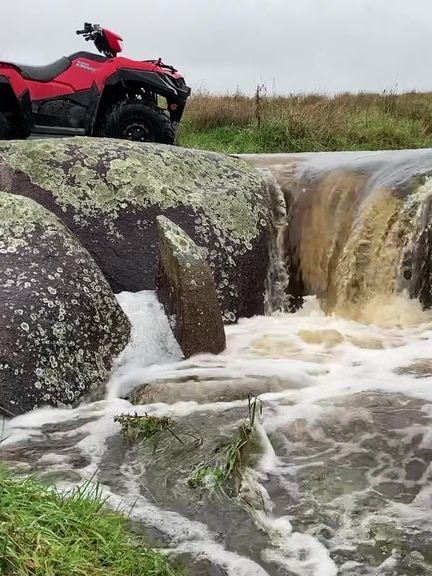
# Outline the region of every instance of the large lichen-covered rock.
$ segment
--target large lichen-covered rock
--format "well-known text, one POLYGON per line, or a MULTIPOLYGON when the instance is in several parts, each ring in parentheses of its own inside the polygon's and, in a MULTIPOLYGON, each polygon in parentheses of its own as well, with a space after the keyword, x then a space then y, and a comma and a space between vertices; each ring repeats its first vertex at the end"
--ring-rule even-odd
POLYGON ((74 404, 84 393, 107 380, 113 357, 123 349, 129 340, 130 324, 118 304, 108 284, 91 256, 57 218, 31 199, 0 192, 0 412, 7 416, 17 415, 43 405, 61 405, 74 404))
POLYGON ((159 215, 157 219, 160 247, 160 259, 158 285, 158 297, 172 323, 173 331, 186 358, 199 353, 210 353, 217 354, 225 350, 226 342, 223 321, 218 303, 214 281, 209 267, 201 251, 196 245, 180 228, 165 217, 159 215))
POLYGON ((163 214, 180 226, 196 243, 207 251, 207 259, 215 280, 219 301, 226 321, 232 321, 241 316, 250 316, 262 312, 268 257, 267 227, 268 205, 265 186, 259 172, 242 160, 215 153, 191 150, 161 145, 136 143, 127 141, 89 138, 65 138, 7 142, 0 145, 0 189, 33 198, 58 216, 74 233, 95 259, 115 292, 155 289, 157 274, 157 242, 156 215, 163 214))

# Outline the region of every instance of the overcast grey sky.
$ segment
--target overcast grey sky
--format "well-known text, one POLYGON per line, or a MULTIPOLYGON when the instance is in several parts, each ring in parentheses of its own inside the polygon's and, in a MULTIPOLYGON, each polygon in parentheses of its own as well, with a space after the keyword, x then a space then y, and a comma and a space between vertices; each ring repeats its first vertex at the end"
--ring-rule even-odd
POLYGON ((403 90, 432 90, 432 0, 117 0, 2 0, 2 15, 0 23, 0 58, 32 63, 46 63, 77 50, 91 48, 74 33, 86 21, 96 22, 113 29, 124 37, 124 55, 139 59, 159 57, 179 68, 193 88, 205 88, 213 92, 231 92, 237 88, 246 92, 252 92, 257 83, 265 83, 270 91, 281 93, 318 91, 327 92, 394 89, 403 90))

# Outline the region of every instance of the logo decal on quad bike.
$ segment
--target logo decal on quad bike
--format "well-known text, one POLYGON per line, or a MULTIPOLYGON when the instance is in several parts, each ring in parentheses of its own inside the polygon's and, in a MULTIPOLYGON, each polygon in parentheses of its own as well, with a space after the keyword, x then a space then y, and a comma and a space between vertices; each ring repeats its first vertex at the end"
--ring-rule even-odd
POLYGON ((76 67, 77 67, 93 72, 97 71, 97 69, 84 62, 79 61, 76 63, 76 67))

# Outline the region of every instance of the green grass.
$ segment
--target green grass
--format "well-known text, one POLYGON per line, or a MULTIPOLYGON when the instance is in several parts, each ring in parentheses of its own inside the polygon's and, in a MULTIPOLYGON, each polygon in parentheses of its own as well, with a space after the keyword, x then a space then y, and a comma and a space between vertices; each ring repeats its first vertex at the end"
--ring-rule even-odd
POLYGON ((14 480, 7 473, 0 471, 0 575, 5 576, 171 576, 176 574, 162 555, 148 548, 141 542, 133 543, 127 531, 126 518, 113 512, 106 511, 96 488, 75 491, 67 497, 38 483, 35 479, 14 480))
MULTIPOLYGON (((174 430, 176 424, 175 420, 168 417, 164 417, 145 414, 146 415, 138 415, 122 414, 114 418, 114 421, 120 424, 121 428, 121 433, 123 440, 127 443, 134 443, 138 441, 145 441, 154 440, 154 446, 157 446, 158 437, 162 434, 169 434, 182 445, 184 444, 181 438, 174 430)), ((201 440, 193 434, 182 432, 185 434, 199 440, 201 440)))
POLYGON ((206 488, 227 492, 231 497, 238 493, 242 475, 247 457, 246 455, 247 449, 252 439, 253 428, 247 424, 242 424, 239 428, 232 441, 225 446, 221 446, 217 453, 212 457, 210 461, 200 465, 194 470, 188 480, 188 485, 192 488, 206 488))
POLYGON ((146 414, 142 416, 136 415, 122 414, 114 418, 114 421, 120 424, 122 437, 125 442, 130 443, 140 440, 149 440, 159 433, 162 432, 168 432, 175 436, 172 430, 175 423, 170 417, 160 417, 146 414))
POLYGON ((261 412, 261 405, 259 400, 256 398, 249 398, 249 412, 247 420, 241 424, 231 441, 224 445, 220 446, 216 452, 209 461, 201 464, 193 470, 188 480, 188 484, 192 489, 205 488, 210 490, 223 492, 232 497, 238 495, 241 486, 242 476, 245 468, 247 464, 254 438, 257 409, 261 412))
MULTIPOLYGON (((230 440, 217 446, 211 456, 193 468, 187 479, 187 485, 193 489, 204 489, 224 493, 231 497, 238 495, 241 485, 243 472, 247 464, 255 436, 257 411, 261 413, 261 404, 257 397, 249 397, 248 408, 248 417, 238 427, 230 440)), ((115 417, 115 422, 120 424, 122 437, 126 444, 137 443, 152 443, 154 453, 158 448, 160 438, 170 436, 173 442, 177 442, 184 446, 181 436, 195 439, 194 449, 199 449, 203 444, 203 439, 193 431, 177 430, 178 422, 170 418, 151 415, 123 414, 115 417)))
POLYGON ((432 93, 420 93, 413 92, 399 95, 390 93, 376 94, 342 94, 332 97, 317 94, 282 97, 271 97, 261 96, 259 100, 240 95, 226 96, 213 96, 206 94, 197 94, 190 99, 178 135, 178 143, 183 146, 230 153, 316 152, 321 151, 398 149, 432 147, 432 93))

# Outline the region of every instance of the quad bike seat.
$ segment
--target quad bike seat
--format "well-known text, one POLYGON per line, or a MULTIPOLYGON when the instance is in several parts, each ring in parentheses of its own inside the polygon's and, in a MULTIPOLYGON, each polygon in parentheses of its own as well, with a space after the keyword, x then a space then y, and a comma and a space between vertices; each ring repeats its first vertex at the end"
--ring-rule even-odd
POLYGON ((40 82, 49 82, 59 75, 67 70, 71 65, 70 59, 66 57, 63 57, 58 60, 50 64, 43 66, 31 66, 16 64, 25 79, 40 82))

